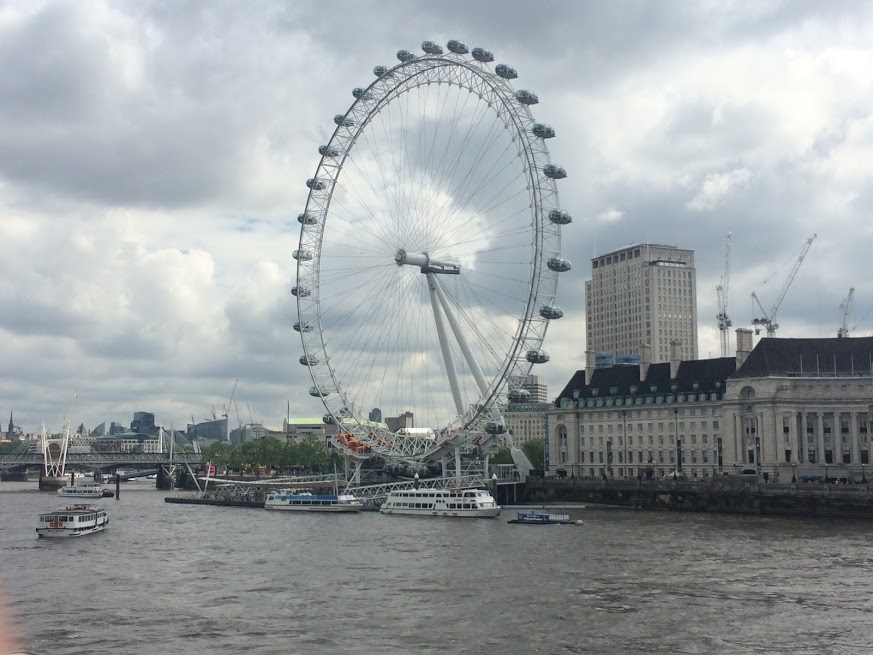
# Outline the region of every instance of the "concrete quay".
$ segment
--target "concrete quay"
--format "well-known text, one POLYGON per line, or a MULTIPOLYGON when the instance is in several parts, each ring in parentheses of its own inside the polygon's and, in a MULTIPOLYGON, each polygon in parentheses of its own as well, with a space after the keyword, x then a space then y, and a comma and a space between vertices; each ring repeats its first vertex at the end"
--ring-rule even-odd
POLYGON ((673 480, 652 481, 607 479, 599 480, 529 478, 519 496, 521 502, 554 504, 564 502, 577 502, 586 504, 644 509, 746 514, 873 518, 873 492, 868 484, 846 485, 815 483, 781 484, 768 484, 749 479, 745 476, 723 476, 700 482, 673 480))

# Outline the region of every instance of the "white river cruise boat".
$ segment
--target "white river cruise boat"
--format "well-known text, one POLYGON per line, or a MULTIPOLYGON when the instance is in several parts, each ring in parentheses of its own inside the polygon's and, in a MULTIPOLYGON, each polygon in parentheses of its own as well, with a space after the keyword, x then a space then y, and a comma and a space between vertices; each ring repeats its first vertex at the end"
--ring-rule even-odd
POLYGON ((339 494, 315 495, 305 490, 280 489, 269 493, 265 501, 264 508, 270 510, 328 512, 360 512, 363 506, 361 500, 350 494, 339 494))
POLYGON ((105 495, 102 485, 97 482, 82 482, 76 484, 64 486, 58 489, 57 494, 62 497, 67 498, 101 498, 105 495))
POLYGON ((384 514, 395 514, 451 517, 494 518, 500 514, 501 508, 489 492, 481 489, 440 489, 421 488, 391 491, 379 511, 384 514))
POLYGON ((62 537, 78 537, 104 530, 108 524, 109 520, 104 510, 87 504, 75 504, 70 506, 62 507, 48 513, 41 514, 39 518, 39 526, 35 529, 39 537, 57 538, 62 537))

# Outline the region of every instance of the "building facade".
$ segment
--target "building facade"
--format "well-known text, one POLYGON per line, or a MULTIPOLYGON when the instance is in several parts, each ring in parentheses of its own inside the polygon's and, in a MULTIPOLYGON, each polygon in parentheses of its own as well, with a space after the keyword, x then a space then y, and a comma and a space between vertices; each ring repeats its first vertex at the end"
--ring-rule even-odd
POLYGON ((671 345, 678 350, 679 358, 685 361, 697 360, 697 340, 696 275, 693 251, 660 244, 636 244, 592 258, 592 279, 585 283, 586 321, 586 349, 592 361, 585 364, 590 368, 597 353, 611 353, 615 356, 639 355, 654 363, 667 362, 671 356, 671 345), (643 353, 647 345, 649 352, 643 353))
POLYGON ((520 447, 529 440, 540 438, 545 439, 547 435, 547 415, 552 406, 548 403, 542 402, 529 402, 527 403, 513 403, 509 404, 503 415, 508 431, 515 446, 520 447))
POLYGON ((737 353, 744 363, 728 382, 723 405, 725 448, 725 465, 733 471, 747 471, 782 482, 832 479, 848 482, 865 480, 870 458, 870 432, 873 421, 873 337, 851 338, 796 339, 764 338, 752 351, 750 331, 737 330, 737 353))
POLYGON ((706 479, 718 473, 723 466, 721 413, 727 378, 736 371, 737 358, 714 359, 618 366, 577 371, 548 412, 547 475, 564 475, 586 478, 654 479, 681 473, 692 479, 706 479))

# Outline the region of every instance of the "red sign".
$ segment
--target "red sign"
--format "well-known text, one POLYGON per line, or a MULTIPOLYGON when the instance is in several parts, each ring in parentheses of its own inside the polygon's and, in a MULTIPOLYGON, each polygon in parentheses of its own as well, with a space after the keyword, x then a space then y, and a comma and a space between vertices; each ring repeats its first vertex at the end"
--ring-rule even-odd
POLYGON ((215 465, 209 464, 207 467, 207 475, 214 475, 215 473, 215 465))

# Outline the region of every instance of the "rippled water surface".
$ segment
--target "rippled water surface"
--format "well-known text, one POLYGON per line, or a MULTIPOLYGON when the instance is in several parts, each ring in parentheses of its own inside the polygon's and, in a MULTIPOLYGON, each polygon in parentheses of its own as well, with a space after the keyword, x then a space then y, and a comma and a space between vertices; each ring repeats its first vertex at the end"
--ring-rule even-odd
POLYGON ((873 620, 873 522, 770 518, 586 509, 578 514, 585 526, 523 526, 507 524, 513 510, 494 520, 459 520, 393 516, 288 514, 253 509, 173 505, 144 481, 123 486, 120 500, 103 499, 111 521, 106 532, 75 540, 37 540, 34 530, 38 513, 58 505, 53 494, 34 491, 35 483, 0 483, 0 583, 31 649, 41 655, 92 653, 331 653, 744 653, 871 653, 873 620))

